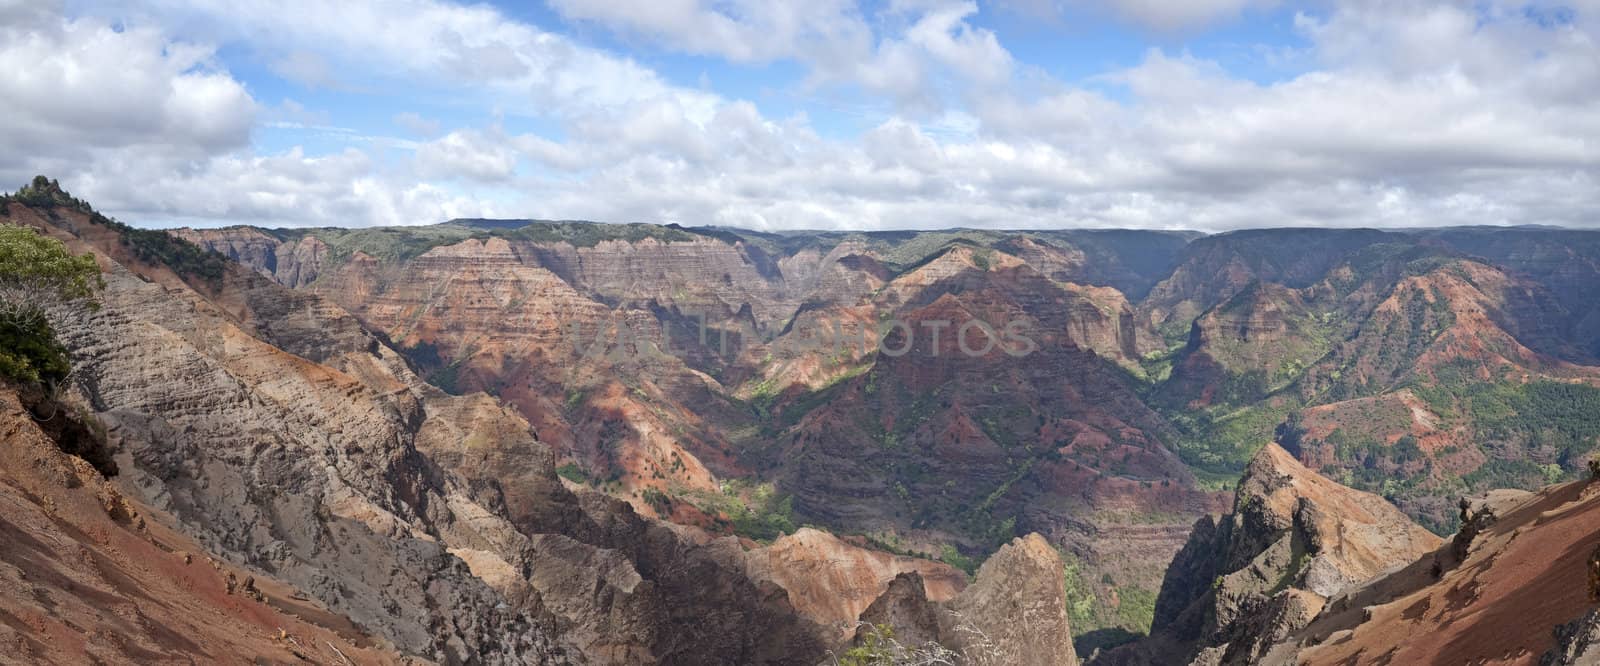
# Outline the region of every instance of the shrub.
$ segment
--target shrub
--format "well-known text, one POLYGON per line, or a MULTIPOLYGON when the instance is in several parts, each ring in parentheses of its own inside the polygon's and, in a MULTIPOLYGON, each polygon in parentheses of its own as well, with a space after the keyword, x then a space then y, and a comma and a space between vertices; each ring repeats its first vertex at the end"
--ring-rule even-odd
POLYGON ((34 229, 8 224, 0 224, 0 297, 9 311, 38 310, 50 303, 88 300, 95 289, 101 286, 98 266, 91 255, 72 255, 61 241, 39 235, 34 229))
POLYGON ((66 350, 55 338, 53 330, 45 318, 18 317, 8 314, 0 314, 0 378, 19 383, 40 383, 55 385, 67 377, 71 370, 66 350))
POLYGON ((859 643, 850 648, 841 656, 834 659, 832 663, 838 666, 929 666, 959 663, 962 655, 933 642, 920 646, 903 645, 896 637, 892 628, 888 625, 862 623, 858 628, 859 643))
POLYGON ((590 483, 590 479, 587 473, 575 463, 569 462, 558 467, 556 470, 557 475, 575 483, 588 485, 590 483))
POLYGON ((941 549, 940 560, 946 564, 959 569, 971 575, 975 573, 980 563, 977 559, 963 554, 952 544, 944 544, 941 549))
POLYGON ((768 542, 796 531, 792 495, 779 497, 768 492, 758 491, 752 499, 750 506, 740 508, 733 513, 732 520, 734 531, 739 534, 763 542, 768 542))
POLYGON ((63 304, 89 302, 94 290, 102 286, 98 266, 91 255, 72 255, 60 241, 40 235, 31 228, 0 223, 0 378, 14 382, 41 383, 53 386, 66 378, 70 371, 66 349, 57 341, 48 318, 48 311, 63 304))

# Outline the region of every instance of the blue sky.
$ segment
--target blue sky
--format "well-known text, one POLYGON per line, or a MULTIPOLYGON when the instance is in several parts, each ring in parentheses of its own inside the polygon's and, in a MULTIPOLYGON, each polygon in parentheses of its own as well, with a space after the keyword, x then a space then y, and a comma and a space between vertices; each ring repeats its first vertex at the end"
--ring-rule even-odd
POLYGON ((1600 2, 1398 1, 1154 0, 928 0, 765 2, 750 0, 551 0, 537 3, 465 4, 446 0, 49 2, 0 0, 0 95, 11 107, 0 123, 0 177, 17 184, 42 171, 123 220, 150 226, 251 223, 274 226, 424 224, 459 216, 541 217, 731 225, 757 228, 1106 227, 1225 229, 1263 226, 1596 225, 1600 217, 1600 2))

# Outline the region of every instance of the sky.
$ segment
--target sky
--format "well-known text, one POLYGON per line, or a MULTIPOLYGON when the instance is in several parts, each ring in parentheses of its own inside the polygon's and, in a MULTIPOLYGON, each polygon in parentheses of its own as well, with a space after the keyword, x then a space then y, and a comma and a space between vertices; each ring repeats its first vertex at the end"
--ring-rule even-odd
POLYGON ((502 217, 721 225, 757 229, 1056 228, 1109 227, 1220 230, 1283 226, 1394 227, 1525 223, 1600 228, 1600 1, 1144 0, 561 0, 467 4, 441 0, 0 0, 0 188, 13 189, 42 173, 121 221, 143 226, 357 226, 430 224, 458 217, 502 217))

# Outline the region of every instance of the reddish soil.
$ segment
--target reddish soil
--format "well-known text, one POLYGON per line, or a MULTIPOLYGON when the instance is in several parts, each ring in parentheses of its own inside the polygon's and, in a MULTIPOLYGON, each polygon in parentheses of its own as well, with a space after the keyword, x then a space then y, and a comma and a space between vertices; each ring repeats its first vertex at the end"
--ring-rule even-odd
POLYGON ((1478 537, 1464 562, 1434 582, 1423 567, 1415 566, 1378 585, 1412 589, 1389 602, 1370 608, 1371 618, 1349 634, 1337 633, 1338 616, 1317 622, 1308 632, 1334 631, 1333 638, 1300 654, 1304 664, 1347 664, 1370 663, 1454 665, 1459 664, 1537 664, 1542 654, 1554 645, 1553 628, 1583 615, 1595 606, 1588 598, 1586 562, 1600 541, 1600 495, 1584 481, 1547 488, 1515 508, 1478 537))
POLYGON ((0 590, 0 663, 86 663, 241 662, 298 663, 398 663, 398 655, 380 648, 343 617, 333 614, 262 574, 213 560, 198 544, 168 527, 166 515, 126 498, 86 462, 58 451, 8 389, 0 392, 0 590), (245 580, 252 578, 262 597, 257 601, 244 591, 245 580))

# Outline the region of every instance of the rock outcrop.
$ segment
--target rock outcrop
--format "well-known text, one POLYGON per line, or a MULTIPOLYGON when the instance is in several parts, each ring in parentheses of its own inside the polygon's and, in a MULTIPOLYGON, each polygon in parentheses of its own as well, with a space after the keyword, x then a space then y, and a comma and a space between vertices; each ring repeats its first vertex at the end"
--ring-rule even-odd
POLYGON ((1554 633, 1556 645, 1541 656, 1539 662, 1540 666, 1593 666, 1600 663, 1600 610, 1591 610, 1582 617, 1555 628, 1554 633))
POLYGON ((1252 461, 1237 487, 1234 511, 1220 519, 1203 518, 1169 569, 1158 599, 1151 640, 1107 654, 1106 663, 1164 663, 1249 664, 1259 662, 1271 647, 1308 625, 1330 601, 1385 573, 1404 566, 1440 547, 1442 540, 1417 525, 1380 497, 1346 488, 1307 469, 1276 444, 1268 444, 1252 461))
POLYGON ((1591 594, 1596 534, 1600 534, 1600 493, 1592 480, 1549 486, 1537 492, 1505 490, 1461 500, 1462 530, 1448 543, 1420 533, 1373 497, 1308 476, 1277 450, 1257 458, 1240 489, 1240 510, 1220 522, 1204 521, 1170 572, 1151 638, 1101 655, 1094 664, 1205 664, 1324 665, 1362 663, 1600 664, 1600 628, 1591 594), (1224 563, 1252 553, 1246 567, 1229 572, 1223 564, 1210 592, 1193 590, 1210 562, 1224 563), (1290 538, 1288 553, 1305 544, 1304 556, 1284 559, 1282 540, 1290 538), (1329 536, 1338 536, 1338 545, 1330 553, 1329 536), (1329 555, 1320 569, 1314 562, 1325 554, 1329 555), (1280 525, 1263 532, 1260 525, 1280 525))
POLYGON ((853 634, 855 621, 867 607, 884 594, 894 580, 906 575, 916 576, 927 599, 939 602, 950 600, 968 585, 964 573, 946 564, 856 547, 820 530, 803 527, 793 534, 782 537, 769 546, 752 550, 747 553, 748 568, 752 579, 773 582, 786 590, 797 609, 819 623, 840 628, 842 637, 853 634))
MULTIPOLYGON (((1072 643, 1062 562, 1056 550, 1042 536, 1031 534, 1004 545, 980 567, 973 584, 945 604, 926 599, 917 574, 901 574, 860 617, 865 625, 888 627, 898 642, 911 648, 932 642, 952 651, 961 665, 1074 666, 1079 662, 1072 643)), ((856 636, 861 641, 872 628, 864 625, 856 636)))

